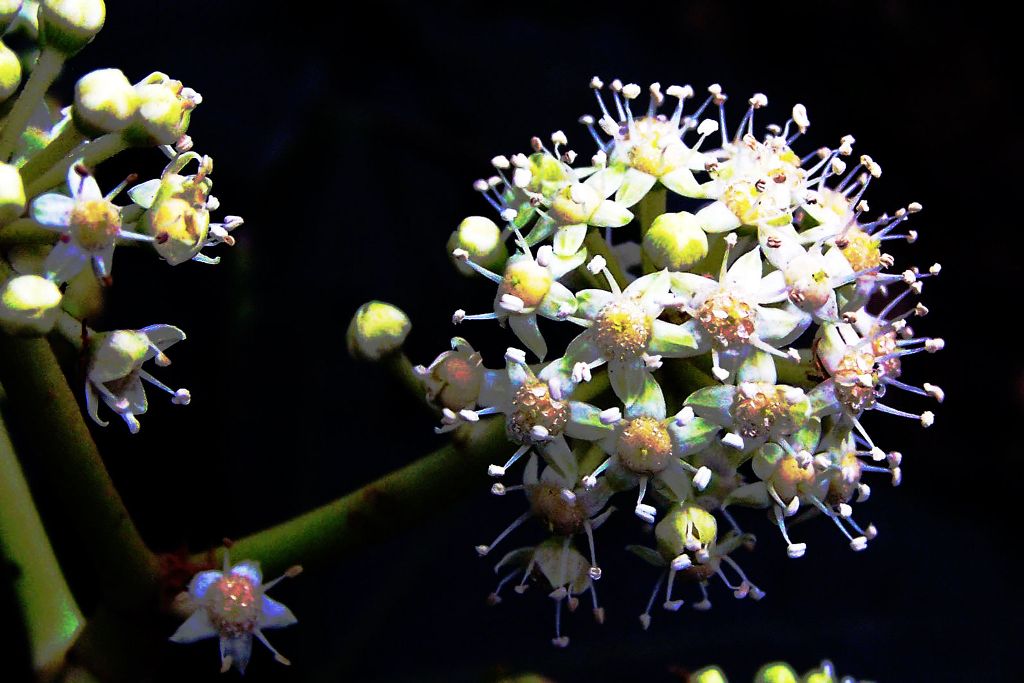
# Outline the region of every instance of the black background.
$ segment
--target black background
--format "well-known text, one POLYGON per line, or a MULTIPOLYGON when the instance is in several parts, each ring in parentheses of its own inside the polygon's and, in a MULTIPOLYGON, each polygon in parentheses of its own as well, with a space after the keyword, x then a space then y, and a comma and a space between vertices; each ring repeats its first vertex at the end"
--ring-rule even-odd
MULTIPOLYGON (((877 212, 920 201, 926 209, 914 222, 922 237, 901 262, 943 262, 943 277, 926 283, 924 300, 934 312, 918 329, 947 339, 947 351, 906 361, 908 378, 941 384, 948 395, 932 430, 877 414, 867 419, 886 444, 904 452, 904 485, 892 490, 881 477, 857 516, 881 529, 869 552, 853 554, 824 520, 799 528, 810 549, 804 559, 790 562, 770 524, 755 511, 742 516, 762 541, 741 563, 768 594, 761 603, 738 602, 716 588, 712 612, 657 613, 647 634, 636 623, 656 572, 619 549, 642 538, 634 519, 619 514, 599 538, 608 624, 595 626, 584 609, 566 622, 573 644, 565 652, 551 648, 552 603, 535 590, 492 609, 483 605, 494 575, 472 550, 521 512, 521 500, 491 498, 482 478, 479 494, 392 537, 345 565, 309 573, 273 592, 299 616, 300 625, 268 634, 295 665, 285 670, 256 643, 247 680, 484 680, 530 670, 560 680, 679 680, 681 671, 716 662, 742 682, 765 660, 786 659, 802 670, 829 656, 842 672, 881 681, 1018 680, 1019 582, 1007 558, 1016 544, 1020 400, 1019 132, 1009 76, 1017 38, 1011 23, 980 2, 940 7, 899 2, 763 3, 752 7, 727 3, 516 4, 473 2, 446 5, 370 3, 340 11, 335 3, 207 2, 109 2, 107 26, 92 45, 72 61, 59 90, 93 67, 120 66, 133 81, 161 69, 205 95, 190 128, 198 150, 215 157, 215 191, 226 213, 242 214, 247 222, 218 268, 188 263, 173 269, 142 253, 119 256, 103 329, 172 322, 188 332, 162 377, 192 390, 194 402, 184 409, 156 399, 134 438, 119 423, 95 432, 116 482, 144 535, 158 550, 203 549, 324 503, 439 446, 430 417, 372 366, 353 363, 344 351, 344 330, 356 306, 375 297, 410 310, 415 328, 406 347, 415 362, 429 362, 454 332, 448 321, 452 309, 486 310, 492 289, 454 274, 443 251, 448 234, 466 214, 491 214, 471 186, 494 154, 527 151, 529 138, 563 128, 585 159, 593 149, 576 118, 595 109, 587 84, 592 75, 645 83, 723 83, 737 118, 749 93, 766 92, 770 119, 784 119, 794 101, 806 104, 813 126, 801 152, 851 134, 885 169, 867 196, 877 212)), ((215 642, 162 648, 154 681, 215 680, 218 662, 215 642)), ((99 170, 105 188, 131 170, 152 177, 162 165, 158 154, 149 152, 122 157, 99 170)), ((463 329, 496 367, 512 335, 482 325, 463 329)), ((66 562, 88 551, 57 531, 54 539, 66 562)), ((87 579, 73 584, 89 609, 87 579)), ((533 528, 517 536, 524 544, 541 533, 533 528)))

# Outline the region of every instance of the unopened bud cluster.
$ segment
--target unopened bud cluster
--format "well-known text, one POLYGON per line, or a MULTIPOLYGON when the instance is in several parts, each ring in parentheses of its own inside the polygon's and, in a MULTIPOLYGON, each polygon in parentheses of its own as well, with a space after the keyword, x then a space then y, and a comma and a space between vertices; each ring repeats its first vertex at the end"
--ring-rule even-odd
POLYGON ((742 116, 730 126, 724 89, 712 84, 701 98, 691 86, 640 86, 592 79, 598 114, 580 118, 597 150, 576 152, 563 131, 532 140, 529 151, 491 159, 495 174, 473 184, 497 219, 466 217, 447 242, 454 264, 494 292, 492 311, 455 310, 451 322, 495 321, 515 335, 501 369, 484 368, 481 355, 461 336, 429 366, 416 367, 428 398, 442 411, 440 433, 492 416, 505 421, 509 452, 489 467, 494 495, 520 498, 523 511, 493 542, 476 547, 482 557, 529 526, 543 531, 532 544, 506 554, 494 568, 501 578, 489 601, 497 604, 508 585, 518 592, 540 585, 555 602, 555 646, 567 646, 562 618, 586 598, 597 621, 603 621, 596 584, 658 576, 640 622, 647 629, 655 604, 674 612, 688 600, 697 611, 710 608, 714 582, 741 598, 764 597, 733 556, 754 548, 754 537, 741 530, 741 508, 766 508, 780 535, 765 544, 794 559, 805 555, 807 545, 791 537, 787 522, 797 515, 825 517, 852 551, 864 550, 877 532, 852 507, 868 498, 873 475, 900 484, 902 455, 871 437, 876 418, 894 415, 930 427, 933 411, 910 409, 921 401, 942 402, 939 386, 911 381, 908 356, 942 349, 942 339, 917 334, 910 325, 928 311, 918 300, 926 281, 941 269, 902 264, 887 248, 918 239, 907 226, 919 203, 878 215, 869 208, 865 193, 883 170, 872 157, 854 154, 852 135, 826 147, 803 145, 811 120, 798 103, 777 124, 757 125, 771 115, 765 94, 750 96, 742 116), (653 544, 629 547, 656 572, 636 566, 636 576, 603 578, 595 535, 614 504, 653 528, 653 544), (556 358, 547 345, 546 332, 558 324, 580 332, 556 358), (604 374, 610 389, 585 402, 579 390, 604 374))

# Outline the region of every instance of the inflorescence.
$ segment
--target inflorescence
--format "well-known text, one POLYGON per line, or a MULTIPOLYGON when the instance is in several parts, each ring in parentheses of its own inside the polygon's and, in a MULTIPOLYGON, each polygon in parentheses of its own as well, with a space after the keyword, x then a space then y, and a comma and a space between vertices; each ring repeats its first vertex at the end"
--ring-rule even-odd
POLYGON ((914 202, 890 214, 872 215, 864 195, 882 169, 869 155, 854 156, 852 135, 803 154, 797 152, 811 122, 799 103, 781 125, 754 126, 769 102, 763 93, 752 96, 738 125, 728 128, 725 91, 717 84, 688 112, 694 88, 651 84, 644 109, 639 85, 591 80, 600 116, 580 118, 598 148, 584 166, 563 132, 531 140, 532 152, 493 158, 494 175, 473 184, 504 224, 477 215, 464 220, 447 244, 461 272, 481 275, 496 287, 492 312, 454 311, 454 325, 490 319, 509 326, 524 348, 508 348, 504 370, 484 368, 482 356, 461 336, 429 366, 415 367, 429 398, 442 412, 442 433, 496 414, 505 420, 509 454, 489 467, 493 494, 525 493, 526 511, 490 543, 475 548, 485 557, 528 520, 539 520, 548 537, 503 556, 494 569, 502 577, 488 601, 495 605, 509 583, 521 594, 533 583, 543 585, 555 603, 555 646, 564 647, 563 606, 575 610, 581 593, 589 593, 596 620, 604 621, 595 586, 601 576, 594 535, 620 498, 654 531, 655 547, 630 546, 630 550, 661 572, 640 621, 647 629, 655 602, 674 612, 684 604, 680 583, 696 583, 695 610, 710 608, 709 583, 719 582, 739 598, 764 596, 733 557, 739 548, 753 548, 754 537, 742 531, 732 511, 746 506, 768 510, 790 559, 804 556, 807 545, 792 538, 786 521, 801 513, 828 517, 853 551, 864 550, 878 531, 855 520, 852 505, 869 497, 868 474, 882 473, 899 485, 901 453, 884 449, 870 434, 869 410, 932 425, 934 413, 906 411, 896 390, 941 403, 944 392, 933 383, 909 383, 902 378, 906 356, 941 350, 944 341, 916 333, 909 324, 929 311, 918 299, 926 279, 939 274, 940 266, 898 268, 886 245, 918 238, 906 223, 922 206, 914 202), (575 325, 579 335, 553 361, 541 326, 575 325), (597 396, 596 405, 575 398, 577 389, 606 371, 612 392, 597 396), (639 223, 639 245, 617 237, 639 223))

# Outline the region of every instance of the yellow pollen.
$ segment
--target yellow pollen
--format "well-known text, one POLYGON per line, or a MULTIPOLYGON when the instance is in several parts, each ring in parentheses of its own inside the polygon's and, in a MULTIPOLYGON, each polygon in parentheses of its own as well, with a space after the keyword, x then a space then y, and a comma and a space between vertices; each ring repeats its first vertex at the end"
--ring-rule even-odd
POLYGON ((666 426, 656 419, 649 417, 640 417, 629 422, 618 435, 617 452, 619 461, 626 469, 637 474, 657 474, 667 467, 672 456, 672 442, 666 426))
POLYGON ((630 299, 621 298, 604 306, 597 316, 591 329, 594 341, 605 359, 628 360, 639 358, 646 351, 652 332, 653 323, 650 317, 637 302, 630 299))
POLYGON ((88 251, 100 251, 114 244, 121 226, 121 218, 117 207, 105 199, 78 201, 72 209, 69 226, 73 238, 80 247, 88 251))
POLYGON ((881 263, 880 243, 858 227, 853 227, 846 232, 840 244, 845 245, 841 247, 842 252, 853 269, 858 272, 878 267, 881 263))
POLYGON ((755 330, 755 310, 753 306, 724 291, 715 294, 708 298, 697 311, 696 318, 718 347, 723 348, 739 343, 747 343, 755 330))
POLYGON ((680 141, 678 129, 668 121, 650 117, 645 117, 637 121, 622 142, 628 144, 628 163, 632 167, 658 178, 683 164, 686 150, 680 141))
POLYGON ((534 426, 544 427, 550 436, 557 436, 563 433, 569 417, 570 411, 568 402, 553 400, 546 384, 538 382, 525 384, 517 390, 512 402, 512 409, 506 420, 506 430, 509 437, 519 443, 530 443, 534 441, 531 431, 534 426))

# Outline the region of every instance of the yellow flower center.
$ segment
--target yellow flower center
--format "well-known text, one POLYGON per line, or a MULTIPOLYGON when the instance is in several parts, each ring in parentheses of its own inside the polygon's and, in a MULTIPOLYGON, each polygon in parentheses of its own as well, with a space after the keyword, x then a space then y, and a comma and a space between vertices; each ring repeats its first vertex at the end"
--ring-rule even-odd
POLYGON ((567 225, 587 223, 598 207, 602 199, 596 191, 584 184, 577 183, 567 186, 556 194, 550 207, 549 214, 558 221, 567 225))
POLYGON ((605 359, 628 360, 638 358, 646 351, 652 334, 653 321, 638 302, 625 297, 605 305, 598 314, 591 329, 594 341, 605 359))
POLYGON ((72 209, 69 226, 74 241, 83 249, 87 251, 100 251, 112 245, 118 235, 121 225, 121 218, 117 207, 105 199, 78 201, 72 209))
POLYGON ((858 227, 852 227, 837 243, 853 270, 859 272, 878 267, 881 263, 880 243, 858 227))
POLYGON ((667 467, 672 456, 672 445, 669 433, 665 425, 652 417, 640 417, 631 421, 623 428, 618 437, 617 452, 620 463, 631 472, 644 475, 657 474, 667 467))
POLYGON ((786 501, 799 494, 802 487, 812 483, 815 477, 815 471, 812 463, 801 466, 795 457, 787 454, 779 463, 771 478, 772 484, 781 498, 786 501))
POLYGON ((870 352, 855 350, 850 350, 841 360, 833 374, 836 397, 846 408, 855 413, 871 408, 875 405, 877 398, 877 388, 879 381, 878 373, 875 368, 875 356, 870 352))
POLYGON ((557 436, 563 433, 571 412, 567 402, 553 399, 546 384, 538 382, 525 384, 517 390, 512 401, 512 409, 506 420, 506 431, 511 440, 521 443, 529 443, 535 440, 530 431, 536 426, 544 427, 550 436, 557 436))
POLYGON ((628 146, 627 162, 631 167, 657 177, 667 174, 683 164, 688 151, 680 140, 678 129, 668 121, 652 117, 638 119, 621 143, 628 146))
POLYGON ((529 487, 528 494, 531 509, 536 516, 544 520, 552 533, 563 536, 572 535, 580 531, 586 518, 586 513, 579 499, 571 503, 562 498, 562 488, 551 484, 542 483, 529 487))
POLYGON ((509 263, 505 270, 504 277, 499 289, 499 296, 505 294, 513 295, 523 301, 525 307, 533 308, 539 305, 550 289, 553 281, 553 277, 548 269, 541 266, 531 259, 521 259, 509 263))
POLYGON ((746 343, 754 333, 756 312, 753 306, 725 291, 721 291, 708 298, 697 311, 696 318, 715 344, 720 348, 746 343))
POLYGON ((761 383, 756 385, 746 384, 737 392, 732 411, 740 433, 744 438, 759 438, 767 436, 780 418, 785 415, 787 407, 779 391, 775 385, 761 383))
POLYGON ((249 578, 236 575, 226 575, 210 587, 205 597, 207 613, 212 623, 220 632, 235 635, 251 632, 257 625, 260 612, 258 589, 249 578))

